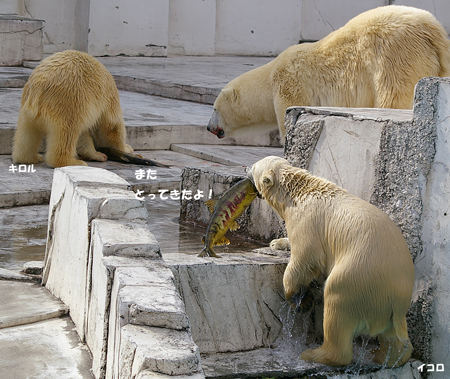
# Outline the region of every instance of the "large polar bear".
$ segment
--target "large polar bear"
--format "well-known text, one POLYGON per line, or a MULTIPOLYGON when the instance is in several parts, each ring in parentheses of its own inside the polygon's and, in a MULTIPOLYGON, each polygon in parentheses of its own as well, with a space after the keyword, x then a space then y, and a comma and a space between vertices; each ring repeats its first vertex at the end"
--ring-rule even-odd
POLYGON ((375 107, 380 108, 412 108, 415 84, 425 76, 450 76, 450 44, 444 28, 429 12, 411 7, 391 5, 370 10, 350 20, 347 24, 316 43, 307 43, 291 46, 265 65, 245 73, 228 83, 214 102, 214 111, 207 129, 220 138, 240 130, 255 131, 251 126, 276 128, 277 123, 282 137, 284 137, 284 118, 286 109, 291 106, 375 107))
POLYGON ((381 210, 328 181, 314 176, 305 170, 293 167, 284 159, 277 157, 267 157, 254 164, 248 173, 249 179, 253 181, 259 193, 278 213, 285 221, 288 237, 291 244, 291 256, 284 275, 283 282, 286 299, 292 301, 294 295, 306 288, 318 276, 326 277, 324 292, 324 343, 319 348, 302 352, 300 359, 335 366, 349 365, 352 359, 352 343, 355 336, 360 335, 378 336, 380 346, 375 355, 375 362, 393 367, 403 365, 410 358, 412 346, 408 336, 406 315, 410 306, 414 281, 414 267, 408 247, 398 227, 381 210))
POLYGON ((77 159, 77 154, 87 160, 106 161, 107 155, 96 151, 91 133, 95 133, 99 145, 116 149, 123 152, 132 153, 133 149, 125 143, 126 133, 117 87, 111 74, 98 60, 86 53, 72 50, 67 50, 53 55, 43 60, 35 69, 24 87, 18 121, 14 139, 12 156, 14 163, 32 164, 42 162, 43 158, 38 152, 43 138, 46 134, 46 163, 53 168, 71 165, 87 165, 84 161, 77 159))

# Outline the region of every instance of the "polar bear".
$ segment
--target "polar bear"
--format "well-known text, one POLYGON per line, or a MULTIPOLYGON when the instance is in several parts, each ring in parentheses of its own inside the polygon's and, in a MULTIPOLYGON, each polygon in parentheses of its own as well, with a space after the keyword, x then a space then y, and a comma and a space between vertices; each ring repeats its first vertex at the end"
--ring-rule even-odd
POLYGON ((428 76, 450 76, 450 45, 446 32, 439 22, 427 11, 411 7, 390 5, 366 11, 351 20, 344 26, 316 43, 305 43, 289 47, 269 63, 245 73, 228 83, 216 99, 212 116, 207 129, 220 138, 245 130, 254 132, 254 128, 278 127, 283 138, 285 133, 284 124, 285 110, 291 106, 373 107, 380 108, 412 108, 415 84, 422 78, 428 76))
POLYGON ((255 185, 259 193, 277 212, 285 221, 288 237, 291 243, 291 256, 283 277, 283 282, 286 299, 292 302, 295 295, 306 288, 312 281, 320 276, 326 277, 324 288, 324 342, 320 348, 301 352, 301 359, 333 366, 350 365, 352 358, 352 343, 355 336, 360 335, 378 336, 380 346, 375 355, 375 362, 392 367, 402 366, 410 357, 413 348, 408 336, 406 315, 410 306, 414 281, 414 265, 406 242, 399 229, 390 218, 379 209, 330 182, 314 176, 305 170, 293 167, 284 159, 271 156, 256 162, 248 172, 248 177, 255 185))
POLYGON ((77 158, 77 154, 86 160, 106 161, 107 155, 96 151, 91 133, 95 135, 97 144, 103 147, 107 147, 131 154, 134 150, 125 143, 126 133, 117 87, 111 74, 98 60, 86 53, 72 50, 62 52, 56 53, 42 61, 33 72, 23 90, 21 106, 13 144, 13 162, 27 164, 43 162, 43 158, 38 152, 43 138, 46 134, 46 163, 53 168, 71 165, 88 165, 83 161, 77 158))

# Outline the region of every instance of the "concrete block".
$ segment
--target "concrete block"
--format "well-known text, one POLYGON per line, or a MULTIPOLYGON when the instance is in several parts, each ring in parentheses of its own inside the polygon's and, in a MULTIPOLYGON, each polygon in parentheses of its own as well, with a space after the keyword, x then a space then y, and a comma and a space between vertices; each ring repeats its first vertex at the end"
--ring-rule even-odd
POLYGON ((96 378, 105 378, 106 360, 108 339, 109 315, 111 305, 111 289, 116 266, 104 262, 104 258, 114 254, 125 257, 160 258, 159 245, 148 229, 146 224, 140 223, 132 224, 128 222, 96 219, 91 222, 91 246, 88 259, 88 271, 86 287, 89 288, 86 317, 84 322, 86 326, 86 341, 91 350, 93 357, 93 371, 96 378))
POLYGON ((97 248, 102 256, 116 255, 134 257, 157 258, 161 257, 159 245, 152 233, 148 229, 147 224, 108 220, 100 220, 98 219, 93 221, 91 227, 92 233, 93 249, 97 248))
POLYGON ((286 263, 286 259, 280 259, 273 261, 266 259, 259 261, 255 258, 241 258, 235 260, 231 257, 225 256, 220 261, 205 259, 173 253, 167 258, 167 262, 173 271, 176 279, 177 286, 185 304, 190 323, 193 338, 202 353, 211 353, 250 350, 261 347, 271 345, 279 335, 282 326, 279 318, 281 307, 285 303, 282 285, 282 278, 286 263))
POLYGON ((14 15, 0 15, 0 66, 15 66, 22 65, 23 60, 41 60, 43 55, 43 35, 44 21, 22 17, 14 15))
POLYGON ((42 261, 29 261, 31 262, 27 262, 24 264, 22 272, 26 274, 37 275, 42 275, 43 265, 44 267, 44 262, 42 261))
MULTIPOLYGON (((448 295, 448 282, 450 278, 450 270, 448 264, 448 258, 450 251, 450 245, 448 238, 450 231, 450 183, 449 179, 450 165, 450 154, 448 142, 450 138, 450 122, 448 118, 450 93, 450 80, 446 78, 427 78, 421 80, 417 86, 415 110, 415 115, 431 124, 432 132, 430 143, 435 150, 432 162, 428 172, 424 172, 420 179, 422 184, 420 193, 423 206, 421 240, 423 248, 419 253, 416 259, 416 312, 412 317, 415 322, 421 321, 425 326, 420 332, 420 341, 426 344, 427 351, 423 352, 427 362, 440 363, 450 366, 450 359, 447 353, 450 334, 450 328, 447 316, 450 311, 450 301, 448 295), (421 90, 420 97, 417 90, 421 90)), ((423 148, 419 148, 414 152, 426 158, 429 153, 423 148)), ((435 372, 430 374, 432 379, 441 377, 442 373, 435 372)))
MULTIPOLYGON (((122 206, 125 218, 130 209, 134 210, 137 204, 135 199, 130 199, 130 195, 131 191, 127 191, 129 184, 118 176, 105 170, 88 167, 67 167, 55 170, 49 209, 49 217, 47 243, 43 276, 43 283, 52 293, 70 307, 71 315, 81 339, 84 340, 85 334, 85 318, 89 286, 89 265, 90 223, 99 213, 106 217, 110 208, 109 202, 104 210, 102 207, 106 199, 129 199, 131 203, 129 207, 122 206), (71 241, 69 246, 66 241, 71 241), (73 262, 69 266, 68 262, 73 262)), ((114 210, 113 214, 116 218, 119 214, 114 210)), ((122 200, 119 200, 119 204, 124 204, 122 200)), ((136 214, 133 210, 132 214, 136 214)))
POLYGON ((174 278, 171 270, 160 261, 141 261, 139 266, 137 259, 129 260, 119 257, 108 257, 103 260, 104 265, 115 268, 115 274, 111 286, 109 324, 107 355, 107 365, 106 378, 118 378, 119 366, 120 331, 123 326, 130 323, 152 326, 160 326, 177 329, 185 329, 189 326, 183 303, 174 285, 174 278))
POLYGON ((120 364, 120 378, 123 379, 133 378, 142 371, 149 370, 160 373, 173 376, 180 375, 186 375, 201 371, 200 357, 198 348, 187 331, 179 331, 162 328, 158 328, 132 325, 128 324, 121 329, 120 364))
POLYGON ((292 107, 287 110, 286 119, 287 133, 285 143, 285 155, 292 165, 299 167, 306 168, 315 175, 328 179, 343 187, 352 193, 368 201, 370 200, 376 179, 375 172, 380 149, 381 134, 390 121, 399 122, 412 122, 412 111, 406 110, 333 108, 319 107, 314 108, 302 107, 292 107))

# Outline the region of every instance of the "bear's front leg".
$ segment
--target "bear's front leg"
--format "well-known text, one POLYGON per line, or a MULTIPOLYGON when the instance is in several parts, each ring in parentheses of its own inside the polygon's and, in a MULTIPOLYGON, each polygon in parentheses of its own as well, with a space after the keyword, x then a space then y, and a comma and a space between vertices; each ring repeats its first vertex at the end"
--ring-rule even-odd
POLYGON ((287 238, 282 238, 278 239, 275 239, 270 242, 270 246, 272 249, 279 250, 290 250, 290 246, 289 239, 287 238))
POLYGON ((315 278, 311 271, 305 264, 302 264, 300 260, 296 259, 292 252, 291 257, 289 262, 286 268, 283 278, 283 283, 285 295, 286 300, 293 306, 297 305, 295 301, 299 292, 301 297, 303 297, 309 285, 315 278))

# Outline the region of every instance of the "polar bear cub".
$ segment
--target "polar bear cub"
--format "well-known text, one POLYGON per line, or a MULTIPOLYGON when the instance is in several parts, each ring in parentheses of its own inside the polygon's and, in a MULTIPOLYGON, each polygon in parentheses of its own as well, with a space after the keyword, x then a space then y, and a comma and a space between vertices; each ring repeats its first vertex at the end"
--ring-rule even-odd
POLYGON ((403 365, 410 358, 412 346, 408 336, 406 315, 410 306, 414 281, 414 265, 406 242, 400 230, 389 217, 376 207, 353 195, 329 181, 314 176, 305 170, 293 167, 284 159, 277 157, 267 157, 253 164, 247 175, 252 180, 261 196, 271 205, 284 220, 291 247, 291 256, 284 274, 283 282, 286 300, 291 302, 295 294, 304 289, 315 279, 321 276, 326 277, 324 292, 324 341, 321 347, 302 352, 300 359, 335 366, 349 365, 352 359, 352 346, 354 337, 361 335, 378 336, 380 347, 375 355, 375 362, 393 367, 403 365))
POLYGON ((106 155, 96 151, 91 133, 96 135, 96 141, 103 147, 110 147, 126 153, 132 153, 133 149, 125 143, 126 133, 117 87, 111 74, 97 59, 83 52, 70 50, 54 54, 41 62, 33 72, 24 88, 17 126, 14 138, 12 155, 14 163, 32 164, 42 162, 43 158, 38 152, 42 139, 46 135, 46 163, 53 168, 71 165, 87 165, 84 161, 78 159, 78 155, 87 160, 106 161, 106 155))

